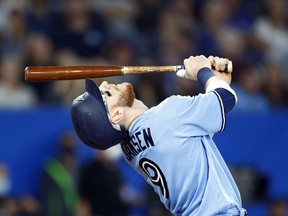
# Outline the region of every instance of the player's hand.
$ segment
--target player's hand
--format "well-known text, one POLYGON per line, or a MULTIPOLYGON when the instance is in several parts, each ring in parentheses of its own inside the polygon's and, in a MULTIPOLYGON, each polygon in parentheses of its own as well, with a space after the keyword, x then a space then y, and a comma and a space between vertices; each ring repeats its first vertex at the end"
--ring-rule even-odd
POLYGON ((194 80, 198 80, 197 77, 198 71, 203 68, 206 67, 210 68, 211 70, 211 63, 209 59, 202 55, 200 56, 190 56, 189 58, 185 59, 184 60, 185 72, 186 73, 182 74, 177 73, 177 76, 182 77, 183 77, 194 80))
POLYGON ((222 58, 217 56, 209 56, 208 58, 213 69, 213 70, 217 71, 221 72, 219 71, 224 71, 226 66, 227 64, 228 66, 229 61, 230 60, 226 58, 222 58))
POLYGON ((209 56, 208 58, 210 62, 213 69, 214 74, 215 74, 230 85, 231 83, 232 78, 231 73, 222 72, 220 72, 225 70, 226 64, 227 66, 230 60, 226 58, 221 58, 217 56, 209 56))

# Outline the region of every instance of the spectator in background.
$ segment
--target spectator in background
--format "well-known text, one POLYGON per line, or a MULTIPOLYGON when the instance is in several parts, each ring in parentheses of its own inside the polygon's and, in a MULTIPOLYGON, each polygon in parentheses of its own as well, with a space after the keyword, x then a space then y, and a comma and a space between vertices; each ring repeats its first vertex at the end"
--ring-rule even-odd
POLYGON ((263 90, 264 92, 267 96, 268 97, 272 107, 275 108, 283 108, 287 107, 288 103, 288 88, 285 82, 283 69, 279 66, 281 65, 272 62, 268 62, 263 69, 264 71, 264 83, 263 90))
MULTIPOLYGON (((157 59, 160 65, 178 65, 182 60, 180 59, 186 58, 191 52, 195 52, 195 47, 194 41, 195 37, 196 25, 195 18, 192 13, 193 5, 190 1, 176 1, 172 1, 159 12, 158 19, 158 46, 156 47, 157 59)), ((198 93, 198 83, 192 84, 193 88, 191 88, 191 83, 184 79, 177 79, 176 74, 167 73, 163 73, 159 83, 155 83, 154 79, 155 86, 162 86, 164 95, 161 99, 162 100, 168 95, 181 93, 186 94, 188 90, 189 92, 188 94, 198 93), (186 85, 190 85, 190 88, 188 89, 186 85)))
MULTIPOLYGON (((91 160, 82 166, 80 170, 79 181, 80 204, 78 208, 78 216, 92 216, 96 215, 107 216, 127 216, 127 205, 121 197, 122 184, 123 182, 120 175, 118 168, 117 168, 115 159, 121 155, 121 150, 116 147, 110 149, 106 151, 99 151, 95 152, 95 156, 91 160)), ((123 194, 124 197, 127 194, 123 194)))
POLYGON ((24 73, 23 65, 21 61, 19 56, 7 56, 2 59, 0 67, 0 106, 2 109, 5 108, 14 109, 31 108, 36 106, 38 101, 37 96, 33 89, 27 84, 22 82, 22 80, 24 73))
POLYGON ((138 10, 139 10, 135 18, 134 22, 139 34, 138 38, 140 49, 141 54, 147 56, 154 56, 155 49, 157 46, 157 39, 156 41, 159 22, 158 20, 159 14, 160 13, 161 13, 162 8, 165 4, 165 0, 140 0, 138 1, 137 2, 138 6, 138 10))
POLYGON ((43 211, 43 216, 74 216, 76 211, 76 207, 79 199, 77 188, 77 174, 78 164, 76 160, 75 149, 76 145, 73 133, 66 132, 61 135, 59 140, 58 151, 58 155, 49 159, 43 168, 43 176, 41 177, 40 188, 41 200, 43 211))
POLYGON ((42 216, 42 213, 39 201, 34 197, 31 195, 27 195, 20 197, 17 201, 17 212, 15 216, 42 216))
POLYGON ((51 17, 51 10, 49 7, 49 0, 31 0, 30 6, 26 11, 27 23, 29 32, 36 32, 46 34, 50 33, 49 32, 51 17))
MULTIPOLYGON (((54 54, 54 49, 53 45, 51 41, 47 36, 42 33, 40 33, 34 32, 29 34, 27 39, 25 55, 23 57, 25 65, 26 66, 48 66, 55 65, 54 54)), ((53 83, 54 82, 37 82, 33 83, 29 83, 30 86, 34 88, 37 93, 37 95, 39 99, 39 103, 44 104, 53 103, 58 100, 56 100, 54 92, 52 91, 53 83)))
POLYGON ((11 186, 11 181, 8 172, 6 164, 0 162, 0 215, 6 216, 6 215, 8 216, 10 212, 9 213, 9 209, 7 209, 8 198, 11 186))
POLYGON ((8 23, 7 28, 3 31, 2 36, 3 34, 3 44, 1 48, 1 54, 4 55, 13 55, 11 54, 23 55, 25 51, 25 46, 28 33, 26 18, 23 11, 18 9, 14 9, 12 10, 11 10, 8 16, 8 23))
POLYGON ((19 207, 18 203, 16 199, 10 197, 11 183, 12 179, 10 177, 8 168, 6 164, 2 162, 0 162, 0 215, 3 216, 18 216, 19 211, 19 207))
POLYGON ((223 55, 220 53, 219 46, 217 40, 219 32, 227 25, 227 6, 224 1, 218 0, 206 0, 200 10, 200 17, 199 28, 197 29, 196 42, 197 47, 196 49, 196 53, 200 53, 206 56, 211 56, 209 55, 218 56, 223 55))
POLYGON ((106 27, 109 39, 125 38, 128 39, 133 40, 136 42, 139 35, 136 27, 134 21, 135 17, 138 13, 138 7, 137 1, 131 0, 96 0, 91 3, 95 12, 101 14, 106 21, 106 27))
POLYGON ((0 195, 1 199, 4 198, 4 200, 7 195, 8 197, 11 187, 11 181, 8 170, 7 165, 1 162, 0 163, 0 195))
POLYGON ((217 38, 219 45, 220 52, 221 52, 223 56, 229 56, 233 64, 233 81, 231 82, 238 82, 239 74, 239 73, 243 73, 241 72, 246 69, 247 65, 245 61, 245 53, 246 49, 245 44, 245 40, 243 36, 239 30, 228 27, 223 29, 222 29, 217 38))
POLYGON ((273 61, 278 64, 283 68, 284 72, 285 84, 288 85, 288 61, 287 63, 288 55, 288 36, 287 7, 287 0, 265 0, 265 12, 263 15, 256 18, 254 26, 254 34, 260 41, 264 45, 260 46, 260 47, 264 54, 265 61, 273 61))
POLYGON ((25 10, 25 9, 27 5, 27 0, 0 0, 0 32, 6 32, 9 27, 9 14, 14 10, 25 10))
POLYGON ((6 31, 8 27, 8 19, 10 12, 12 9, 12 4, 11 6, 10 1, 6 0, 1 0, 0 3, 0 32, 2 33, 6 31))
POLYGON ((64 0, 63 7, 59 11, 52 15, 52 19, 50 23, 50 36, 57 52, 65 50, 68 50, 81 57, 90 58, 98 56, 101 56, 103 44, 105 43, 107 33, 105 20, 99 14, 94 12, 92 8, 91 1, 87 0, 64 0))
POLYGON ((107 44, 107 46, 104 52, 106 54, 105 56, 110 64, 113 65, 133 66, 133 65, 137 64, 136 59, 137 54, 136 51, 137 49, 135 45, 131 40, 123 38, 116 38, 118 39, 110 40, 107 44))
POLYGON ((266 112, 270 110, 271 106, 268 98, 262 91, 262 85, 263 87, 262 81, 260 77, 260 75, 256 70, 256 69, 251 66, 247 66, 246 68, 243 68, 243 70, 239 71, 238 79, 238 83, 236 83, 232 84, 233 88, 235 91, 237 95, 238 99, 237 103, 233 110, 233 112, 266 112))
POLYGON ((253 19, 252 14, 254 15, 249 7, 246 6, 248 5, 245 5, 246 2, 242 0, 226 0, 225 3, 229 9, 226 11, 228 15, 227 18, 228 25, 233 28, 237 29, 242 32, 244 33, 245 32, 250 31, 254 20, 253 19))
POLYGON ((271 202, 268 208, 268 212, 267 216, 287 216, 288 212, 288 204, 286 199, 284 199, 278 198, 280 199, 276 199, 271 202))
POLYGON ((161 65, 175 64, 179 64, 182 58, 186 57, 190 53, 194 51, 195 45, 193 41, 195 34, 196 28, 195 19, 193 16, 189 6, 188 1, 174 1, 160 11, 157 21, 158 21, 158 45, 154 51, 157 55, 157 59, 161 65))

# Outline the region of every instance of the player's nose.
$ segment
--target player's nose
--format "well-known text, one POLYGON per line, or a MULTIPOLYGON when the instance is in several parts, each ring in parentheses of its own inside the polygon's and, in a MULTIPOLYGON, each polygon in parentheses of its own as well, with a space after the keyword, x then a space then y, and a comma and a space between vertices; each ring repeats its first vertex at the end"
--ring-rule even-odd
POLYGON ((100 89, 104 87, 106 87, 110 84, 106 81, 103 81, 100 85, 99 87, 100 89))

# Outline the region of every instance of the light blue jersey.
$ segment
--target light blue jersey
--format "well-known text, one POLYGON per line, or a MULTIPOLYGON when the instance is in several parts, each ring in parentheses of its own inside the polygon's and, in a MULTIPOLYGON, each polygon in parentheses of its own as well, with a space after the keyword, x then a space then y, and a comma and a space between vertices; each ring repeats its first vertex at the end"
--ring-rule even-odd
POLYGON ((157 106, 153 107, 144 113, 135 120, 130 127, 129 132, 131 139, 130 143, 122 145, 122 149, 126 160, 154 189, 167 209, 176 215, 189 216, 208 216, 231 213, 237 215, 242 206, 239 191, 226 165, 215 144, 209 135, 223 130, 225 126, 225 116, 221 99, 215 91, 193 97, 187 96, 171 96, 157 106))

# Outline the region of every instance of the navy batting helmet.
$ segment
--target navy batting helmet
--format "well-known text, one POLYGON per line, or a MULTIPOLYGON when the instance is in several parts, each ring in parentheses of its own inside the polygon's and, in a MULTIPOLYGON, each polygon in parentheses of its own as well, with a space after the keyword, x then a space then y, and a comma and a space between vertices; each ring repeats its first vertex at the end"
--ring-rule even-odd
POLYGON ((87 79, 86 78, 85 85, 86 92, 75 99, 72 104, 71 111, 71 115, 74 128, 81 141, 89 146, 100 150, 104 150, 109 148, 119 143, 128 139, 128 135, 126 132, 115 129, 112 125, 108 117, 107 110, 102 97, 101 93, 99 89, 93 80, 87 79))

